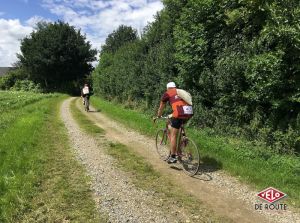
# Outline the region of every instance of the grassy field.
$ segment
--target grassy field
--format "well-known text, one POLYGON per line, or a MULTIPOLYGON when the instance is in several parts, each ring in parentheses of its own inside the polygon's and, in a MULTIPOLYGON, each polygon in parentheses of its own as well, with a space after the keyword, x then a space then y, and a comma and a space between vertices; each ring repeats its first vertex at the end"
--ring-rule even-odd
MULTIPOLYGON (((213 166, 217 169, 223 169, 240 180, 249 184, 259 191, 271 186, 276 188, 286 193, 289 197, 286 201, 296 207, 300 207, 300 157, 295 156, 281 155, 275 154, 267 148, 254 146, 249 142, 234 138, 228 138, 211 135, 206 130, 192 129, 187 130, 188 134, 197 144, 200 149, 203 162, 213 166)), ((109 102, 97 97, 92 97, 91 100, 92 105, 103 112, 110 117, 142 133, 153 137, 160 125, 156 126, 152 123, 151 117, 136 111, 123 108, 122 105, 109 102)))
POLYGON ((55 94, 39 94, 16 92, 0 91, 0 110, 1 110, 0 121, 0 222, 62 222, 66 221, 85 222, 101 222, 101 218, 97 213, 88 183, 89 179, 87 178, 81 165, 79 165, 69 147, 66 131, 59 117, 59 104, 66 96, 55 94))

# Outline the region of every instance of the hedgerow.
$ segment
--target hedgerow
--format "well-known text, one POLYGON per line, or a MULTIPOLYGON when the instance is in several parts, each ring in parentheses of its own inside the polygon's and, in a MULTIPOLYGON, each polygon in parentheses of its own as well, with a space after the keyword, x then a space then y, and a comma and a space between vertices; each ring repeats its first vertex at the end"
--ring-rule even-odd
MULTIPOLYGON (((168 81, 175 81, 179 87, 189 91, 193 94, 195 115, 193 119, 193 125, 212 129, 219 134, 231 134, 245 137, 251 140, 263 142, 280 153, 295 153, 300 152, 300 113, 300 25, 300 6, 299 1, 267 0, 256 0, 252 1, 244 0, 203 0, 171 1, 164 1, 164 9, 155 16, 154 22, 148 25, 139 39, 133 28, 126 34, 131 37, 135 34, 135 38, 118 39, 118 44, 113 51, 102 50, 98 67, 93 74, 93 81, 95 92, 107 98, 113 98, 127 104, 139 106, 150 112, 154 112, 168 81)), ((121 28, 113 33, 124 32, 121 28)))

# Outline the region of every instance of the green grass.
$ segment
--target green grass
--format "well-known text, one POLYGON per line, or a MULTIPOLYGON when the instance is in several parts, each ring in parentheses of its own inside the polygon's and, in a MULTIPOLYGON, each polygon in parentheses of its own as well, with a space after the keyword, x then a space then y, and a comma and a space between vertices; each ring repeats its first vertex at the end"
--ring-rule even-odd
POLYGON ((68 220, 78 222, 98 222, 102 219, 97 213, 89 186, 89 180, 85 175, 83 167, 78 163, 69 147, 65 128, 59 117, 59 111, 58 107, 59 103, 65 96, 56 94, 46 95, 17 92, 6 92, 0 91, 0 101, 10 101, 2 111, 1 116, 0 123, 3 127, 0 132, 0 222, 61 222, 68 220))
POLYGON ((21 92, 9 91, 0 91, 0 133, 1 131, 5 132, 4 130, 11 125, 14 121, 16 119, 21 116, 25 114, 27 114, 35 110, 37 108, 33 106, 28 106, 35 104, 33 103, 39 102, 42 100, 54 98, 58 96, 57 94, 38 94, 21 92))
MULTIPOLYGON (((254 187, 258 191, 271 186, 276 188, 288 194, 288 198, 286 201, 296 207, 300 207, 300 157, 288 155, 279 155, 274 153, 267 148, 255 146, 246 141, 234 138, 219 137, 215 135, 211 135, 205 130, 194 129, 190 128, 187 133, 197 144, 200 149, 200 153, 205 164, 211 165, 217 169, 223 169, 232 175, 254 187)), ((91 100, 92 105, 103 112, 108 116, 146 135, 153 137, 161 125, 155 126, 152 123, 151 117, 136 111, 123 108, 122 105, 106 101, 98 97, 92 97, 91 100)))
POLYGON ((9 110, 14 110, 33 103, 46 98, 56 97, 58 95, 56 94, 40 94, 27 92, 7 91, 0 91, 1 94, 0 99, 1 97, 0 106, 0 112, 2 113, 9 110))
POLYGON ((159 125, 154 125, 151 119, 152 118, 147 115, 130 109, 126 109, 122 107, 122 105, 115 103, 111 103, 104 100, 98 97, 94 96, 95 97, 91 97, 91 104, 97 109, 106 114, 110 117, 124 124, 129 127, 137 130, 144 134, 149 135, 147 136, 152 136, 156 134, 157 128, 159 126, 163 126, 161 122, 157 124, 159 125))

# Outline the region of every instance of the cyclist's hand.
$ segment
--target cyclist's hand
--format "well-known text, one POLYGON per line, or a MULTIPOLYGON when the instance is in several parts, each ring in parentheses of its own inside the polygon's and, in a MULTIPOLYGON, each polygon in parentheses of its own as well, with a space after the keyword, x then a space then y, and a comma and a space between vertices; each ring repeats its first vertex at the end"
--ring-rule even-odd
POLYGON ((156 120, 160 117, 157 116, 155 117, 152 118, 152 119, 155 124, 156 120))

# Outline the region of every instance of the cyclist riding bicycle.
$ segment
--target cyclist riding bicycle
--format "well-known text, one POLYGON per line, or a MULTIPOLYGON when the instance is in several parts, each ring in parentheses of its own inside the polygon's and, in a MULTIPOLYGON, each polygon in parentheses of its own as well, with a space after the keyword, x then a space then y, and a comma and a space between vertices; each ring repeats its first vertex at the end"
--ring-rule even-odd
POLYGON ((81 91, 81 96, 83 100, 83 105, 85 102, 84 98, 86 97, 88 101, 90 97, 93 93, 92 89, 87 83, 85 84, 84 85, 84 86, 81 91))
POLYGON ((177 162, 176 152, 177 140, 177 135, 182 124, 186 123, 193 115, 193 110, 192 105, 191 98, 189 93, 181 89, 177 89, 175 82, 169 82, 167 85, 167 91, 163 94, 157 114, 158 117, 161 117, 167 102, 171 105, 173 112, 169 115, 171 124, 170 137, 171 142, 170 155, 167 160, 168 164, 177 162))

